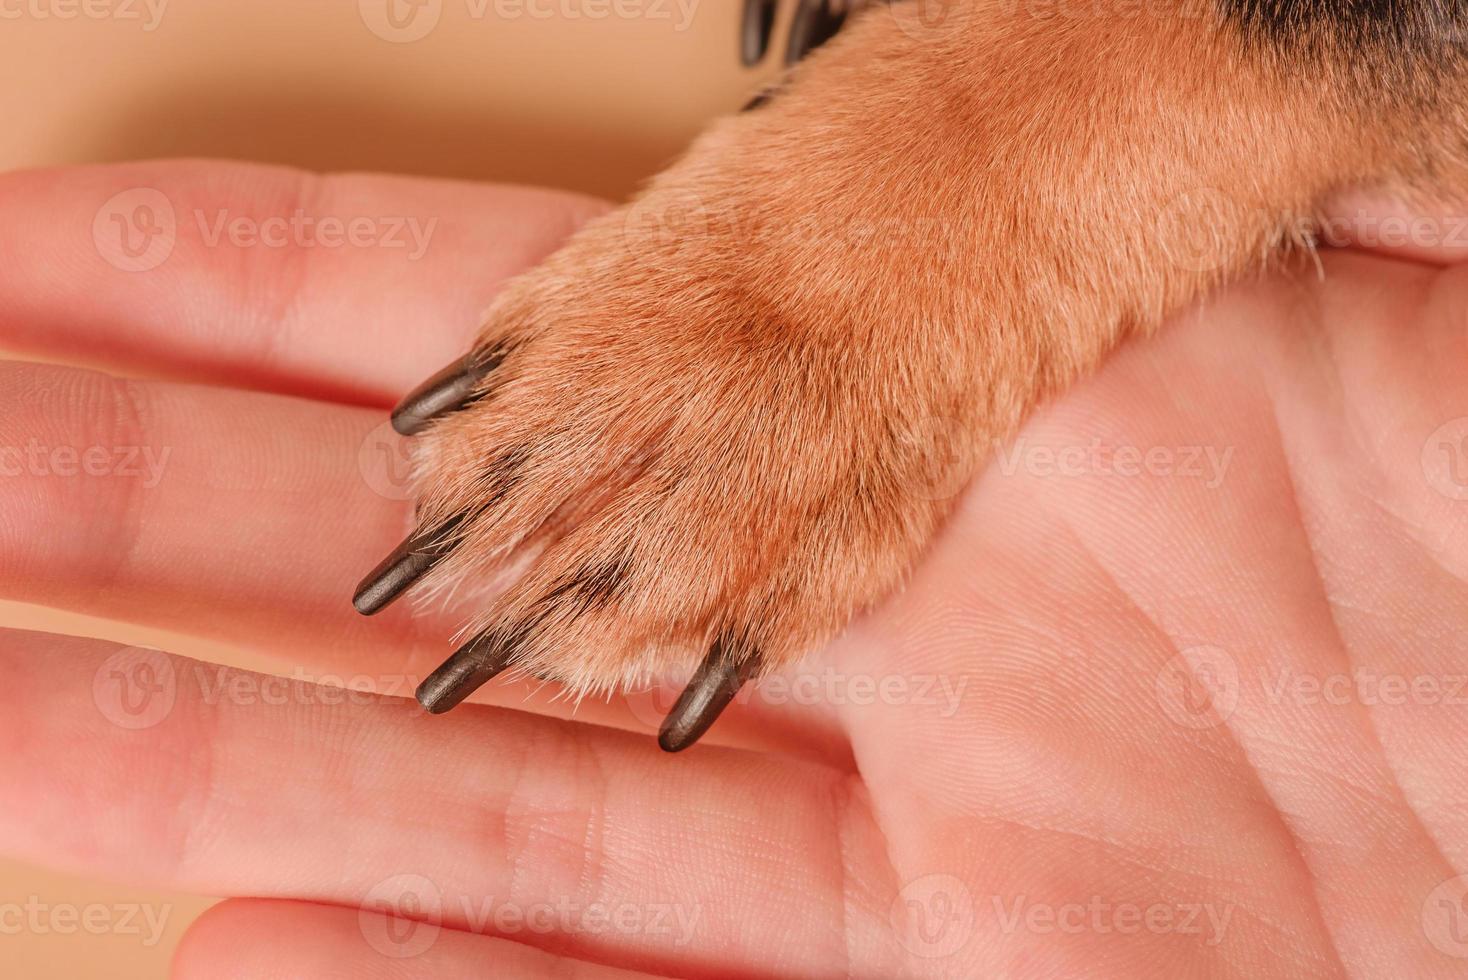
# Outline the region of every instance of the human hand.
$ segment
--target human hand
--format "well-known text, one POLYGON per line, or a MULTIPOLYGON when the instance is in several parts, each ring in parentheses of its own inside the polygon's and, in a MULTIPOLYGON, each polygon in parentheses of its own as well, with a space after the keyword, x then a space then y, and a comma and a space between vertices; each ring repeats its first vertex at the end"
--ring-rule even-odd
POLYGON ((596 204, 554 193, 363 177, 318 180, 274 169, 155 163, 1 178, 0 346, 149 379, 124 383, 75 367, 0 366, 1 596, 205 636, 274 655, 290 684, 114 644, 12 632, 0 639, 8 682, 0 738, 6 850, 31 861, 231 898, 195 925, 175 965, 178 976, 470 976, 495 975, 922 976, 1458 975, 1468 950, 1464 897, 1463 636, 1468 381, 1463 338, 1468 279, 1446 250, 1330 253, 1324 279, 1279 277, 1235 288, 1119 357, 998 450, 909 586, 799 671, 751 689, 698 750, 669 759, 653 743, 660 694, 569 708, 520 684, 486 690, 497 704, 426 717, 407 696, 444 653, 453 618, 396 609, 368 623, 350 609, 351 586, 410 523, 384 410, 399 393, 462 350, 496 283, 547 254, 596 204), (249 231, 300 211, 311 218, 370 219, 357 245, 249 244, 249 231), (372 698, 309 682, 335 674, 379 689, 372 698))

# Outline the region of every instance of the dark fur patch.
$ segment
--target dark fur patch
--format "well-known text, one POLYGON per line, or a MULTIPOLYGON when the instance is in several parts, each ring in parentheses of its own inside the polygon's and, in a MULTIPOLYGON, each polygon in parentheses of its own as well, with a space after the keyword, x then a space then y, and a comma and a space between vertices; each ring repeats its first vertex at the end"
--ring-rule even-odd
POLYGON ((624 551, 609 561, 586 564, 550 591, 543 600, 547 604, 563 600, 574 603, 578 615, 597 609, 605 608, 625 590, 632 562, 630 554, 624 551))
POLYGON ((1398 53, 1404 57, 1420 57, 1428 50, 1447 45, 1462 47, 1464 22, 1468 22, 1468 3, 1463 0, 1219 0, 1225 16, 1241 24, 1249 33, 1280 42, 1318 45, 1323 41, 1345 50, 1367 47, 1398 53))
POLYGON ((499 453, 490 460, 486 467, 485 474, 488 491, 484 498, 482 510, 486 510, 502 502, 519 483, 522 477, 521 470, 531 454, 525 447, 513 447, 499 453))

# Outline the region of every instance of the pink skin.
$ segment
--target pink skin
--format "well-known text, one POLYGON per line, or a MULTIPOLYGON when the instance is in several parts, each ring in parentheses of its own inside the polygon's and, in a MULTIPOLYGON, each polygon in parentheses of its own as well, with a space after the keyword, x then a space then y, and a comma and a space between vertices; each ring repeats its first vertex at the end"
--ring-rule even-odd
MULTIPOLYGON (((1468 409, 1468 249, 1419 246, 1326 254, 1326 278, 1277 276, 1234 288, 1114 358, 1100 374, 1042 412, 976 482, 909 587, 803 668, 816 698, 755 692, 686 757, 662 757, 650 737, 662 700, 645 695, 570 709, 522 686, 492 685, 486 705, 431 719, 398 695, 342 700, 300 681, 266 704, 259 676, 155 659, 177 681, 173 706, 146 728, 123 727, 106 699, 115 643, 5 632, 0 751, 0 842, 35 863, 232 898, 194 926, 174 966, 178 977, 739 976, 1461 976, 1458 870, 1468 865, 1468 702, 1466 501, 1456 499, 1468 409), (382 903, 401 909, 400 874, 428 884, 442 914, 416 956, 384 956, 382 903), (631 925, 589 929, 572 910, 539 929, 474 919, 488 901, 497 910, 620 908, 631 925), (933 676, 958 696, 917 690, 933 676)), ((274 654, 284 673, 419 677, 448 650, 453 618, 395 609, 366 622, 348 604, 353 584, 403 533, 408 505, 374 491, 358 460, 395 396, 457 354, 498 282, 543 255, 597 204, 548 192, 367 177, 317 179, 266 168, 184 162, 29 173, 0 177, 0 346, 136 377, 123 401, 107 376, 66 366, 0 365, 0 445, 173 447, 157 484, 22 471, 0 483, 0 595, 199 635, 274 654), (288 215, 298 199, 309 214, 440 218, 424 257, 368 246, 305 250, 202 244, 193 214, 288 215), (136 186, 162 190, 180 215, 175 252, 153 271, 120 272, 93 245, 93 218, 106 200, 136 186)))

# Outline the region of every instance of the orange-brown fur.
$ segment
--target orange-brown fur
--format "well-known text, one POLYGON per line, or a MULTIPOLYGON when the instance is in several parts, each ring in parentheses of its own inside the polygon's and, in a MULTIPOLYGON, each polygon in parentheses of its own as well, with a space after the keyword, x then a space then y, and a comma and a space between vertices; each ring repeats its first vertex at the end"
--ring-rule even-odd
POLYGON ((1403 75, 1395 92, 1367 94, 1326 55, 1305 72, 1230 28, 1201 3, 1089 5, 1086 16, 1039 17, 1023 3, 976 0, 951 7, 952 22, 926 28, 899 10, 873 10, 802 65, 768 106, 718 122, 631 206, 592 223, 546 264, 510 285, 487 315, 481 342, 511 349, 483 401, 434 425, 418 447, 423 522, 430 525, 495 502, 460 530, 462 544, 434 575, 434 594, 468 600, 474 627, 529 625, 517 666, 592 692, 690 666, 720 634, 778 666, 825 642, 857 612, 895 588, 944 517, 955 491, 1039 401, 1065 387, 1129 335, 1155 328, 1167 313, 1299 238, 1292 224, 1336 191, 1364 184, 1421 185, 1428 175, 1462 174, 1462 76, 1436 79, 1443 93, 1403 75), (508 558, 531 540, 539 556, 519 578, 501 574, 508 558))

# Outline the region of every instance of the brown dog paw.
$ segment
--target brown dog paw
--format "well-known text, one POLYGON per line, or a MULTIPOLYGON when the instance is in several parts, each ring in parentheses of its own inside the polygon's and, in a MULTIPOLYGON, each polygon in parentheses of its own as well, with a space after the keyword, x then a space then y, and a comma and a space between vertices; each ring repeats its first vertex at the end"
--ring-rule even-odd
MULTIPOLYGON (((914 22, 910 4, 871 10, 809 58, 759 111, 722 120, 634 203, 587 226, 557 255, 505 289, 471 355, 407 399, 395 418, 416 440, 420 530, 361 586, 357 608, 371 614, 425 575, 426 591, 468 602, 473 638, 423 684, 418 696, 431 711, 444 711, 505 669, 556 678, 578 693, 601 693, 702 663, 664 728, 661 743, 674 751, 693 743, 746 679, 817 647, 900 581, 975 468, 1037 401, 1091 368, 1125 336, 1155 327, 1166 313, 1294 239, 1292 216, 1311 214, 1325 193, 1451 159, 1423 135, 1408 141, 1347 77, 1289 73, 1241 27, 1167 15, 1144 24, 1120 14, 1053 23, 1002 6, 954 3, 955 20, 914 22)), ((1409 133, 1451 133, 1458 102, 1420 99, 1409 133)))
POLYGON ((944 360, 950 348, 938 329, 884 322, 822 299, 785 294, 837 289, 835 268, 800 285, 796 273, 756 275, 750 246, 716 221, 697 235, 665 236, 646 219, 683 205, 682 192, 655 190, 630 210, 597 221, 550 263, 514 284, 496 305, 477 349, 404 400, 394 417, 399 431, 415 436, 420 528, 357 592, 359 611, 375 613, 425 573, 427 594, 452 595, 472 608, 472 639, 419 689, 428 710, 445 711, 504 669, 560 680, 578 693, 602 693, 703 664, 663 731, 663 747, 678 750, 697 738, 745 680, 815 648, 896 583, 936 526, 966 475, 963 456, 928 444, 965 428, 972 405, 944 360))

